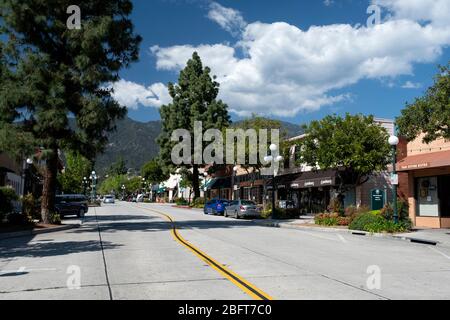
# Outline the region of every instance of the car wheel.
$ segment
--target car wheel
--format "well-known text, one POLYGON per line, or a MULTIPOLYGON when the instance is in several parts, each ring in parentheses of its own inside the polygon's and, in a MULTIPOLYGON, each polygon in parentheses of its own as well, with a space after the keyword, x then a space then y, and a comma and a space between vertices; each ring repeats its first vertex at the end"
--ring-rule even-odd
POLYGON ((80 210, 77 216, 79 218, 83 218, 85 214, 85 213, 84 209, 80 209, 80 210))

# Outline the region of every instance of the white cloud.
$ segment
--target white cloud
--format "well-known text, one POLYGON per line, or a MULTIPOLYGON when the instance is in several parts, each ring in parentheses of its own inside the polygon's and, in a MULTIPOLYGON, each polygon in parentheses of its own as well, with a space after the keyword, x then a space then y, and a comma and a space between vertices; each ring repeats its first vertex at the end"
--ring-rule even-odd
POLYGON ((410 81, 406 81, 402 86, 402 88, 409 89, 418 89, 422 87, 422 84, 420 83, 415 83, 410 81))
POLYGON ((246 26, 247 24, 240 12, 236 10, 231 8, 227 8, 215 2, 212 2, 209 7, 208 18, 217 23, 225 30, 230 33, 234 36, 238 36, 246 26))
POLYGON ((324 0, 323 2, 325 6, 328 6, 326 7, 333 5, 334 4, 334 0, 324 0))
POLYGON ((445 26, 449 26, 450 4, 450 0, 372 0, 372 3, 381 6, 390 11, 394 19, 404 19, 422 22, 430 22, 436 25, 445 26))
POLYGON ((170 103, 171 101, 167 88, 163 83, 156 83, 146 87, 140 84, 124 80, 120 80, 112 86, 114 90, 113 97, 121 104, 131 109, 137 109, 141 105, 147 107, 160 107, 164 104, 170 103))
POLYGON ((164 48, 157 46, 152 47, 152 52, 156 56, 158 69, 176 71, 181 70, 194 51, 198 51, 205 65, 209 65, 221 85, 220 96, 229 106, 232 112, 242 115, 255 113, 288 117, 303 112, 315 111, 324 106, 335 104, 340 101, 351 100, 348 94, 332 95, 333 90, 345 88, 363 79, 375 79, 389 82, 401 75, 412 75, 415 63, 430 63, 436 61, 446 46, 450 45, 450 19, 444 20, 439 10, 445 10, 447 1, 421 0, 426 3, 426 9, 415 0, 377 0, 375 1, 392 15, 381 24, 370 28, 340 24, 310 27, 307 31, 284 22, 268 23, 255 22, 248 24, 235 44, 206 44, 198 46, 182 45, 164 48), (238 55, 237 50, 244 52, 244 56, 238 55))

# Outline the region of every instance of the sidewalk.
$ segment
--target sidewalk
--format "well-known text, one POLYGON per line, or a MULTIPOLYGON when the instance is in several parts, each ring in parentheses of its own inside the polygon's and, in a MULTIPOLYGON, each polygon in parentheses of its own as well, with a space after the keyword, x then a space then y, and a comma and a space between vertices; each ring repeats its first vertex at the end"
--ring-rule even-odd
POLYGON ((268 227, 286 228, 290 229, 309 230, 324 232, 337 232, 348 233, 356 235, 365 236, 382 237, 431 245, 436 245, 450 248, 450 229, 418 229, 411 232, 395 234, 381 233, 373 233, 355 230, 350 230, 346 227, 327 227, 315 225, 313 217, 302 217, 301 219, 283 220, 276 220, 272 219, 262 220, 254 220, 255 224, 268 227))
POLYGON ((37 225, 33 228, 26 230, 17 231, 9 232, 0 232, 0 240, 19 237, 30 236, 40 234, 55 232, 63 231, 79 227, 82 223, 82 219, 64 219, 61 225, 37 225))

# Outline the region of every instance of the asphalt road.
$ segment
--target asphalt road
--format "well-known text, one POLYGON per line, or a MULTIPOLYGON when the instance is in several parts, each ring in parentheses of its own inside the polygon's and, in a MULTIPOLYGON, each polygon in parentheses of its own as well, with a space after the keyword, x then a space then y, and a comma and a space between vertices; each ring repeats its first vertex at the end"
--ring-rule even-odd
POLYGON ((164 205, 118 203, 91 210, 80 228, 37 236, 0 240, 0 299, 236 299, 450 299, 450 249, 388 239, 315 231, 281 229, 258 226, 250 221, 203 215, 201 211, 175 208, 164 205), (174 233, 173 222, 178 229, 174 233))

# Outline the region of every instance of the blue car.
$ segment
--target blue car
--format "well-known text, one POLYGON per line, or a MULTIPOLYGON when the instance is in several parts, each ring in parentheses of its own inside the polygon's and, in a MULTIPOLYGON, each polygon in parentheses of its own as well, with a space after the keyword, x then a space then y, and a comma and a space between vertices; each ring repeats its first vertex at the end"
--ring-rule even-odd
POLYGON ((218 199, 213 199, 205 203, 204 210, 204 214, 220 215, 224 215, 225 207, 229 205, 229 201, 228 200, 218 199))

